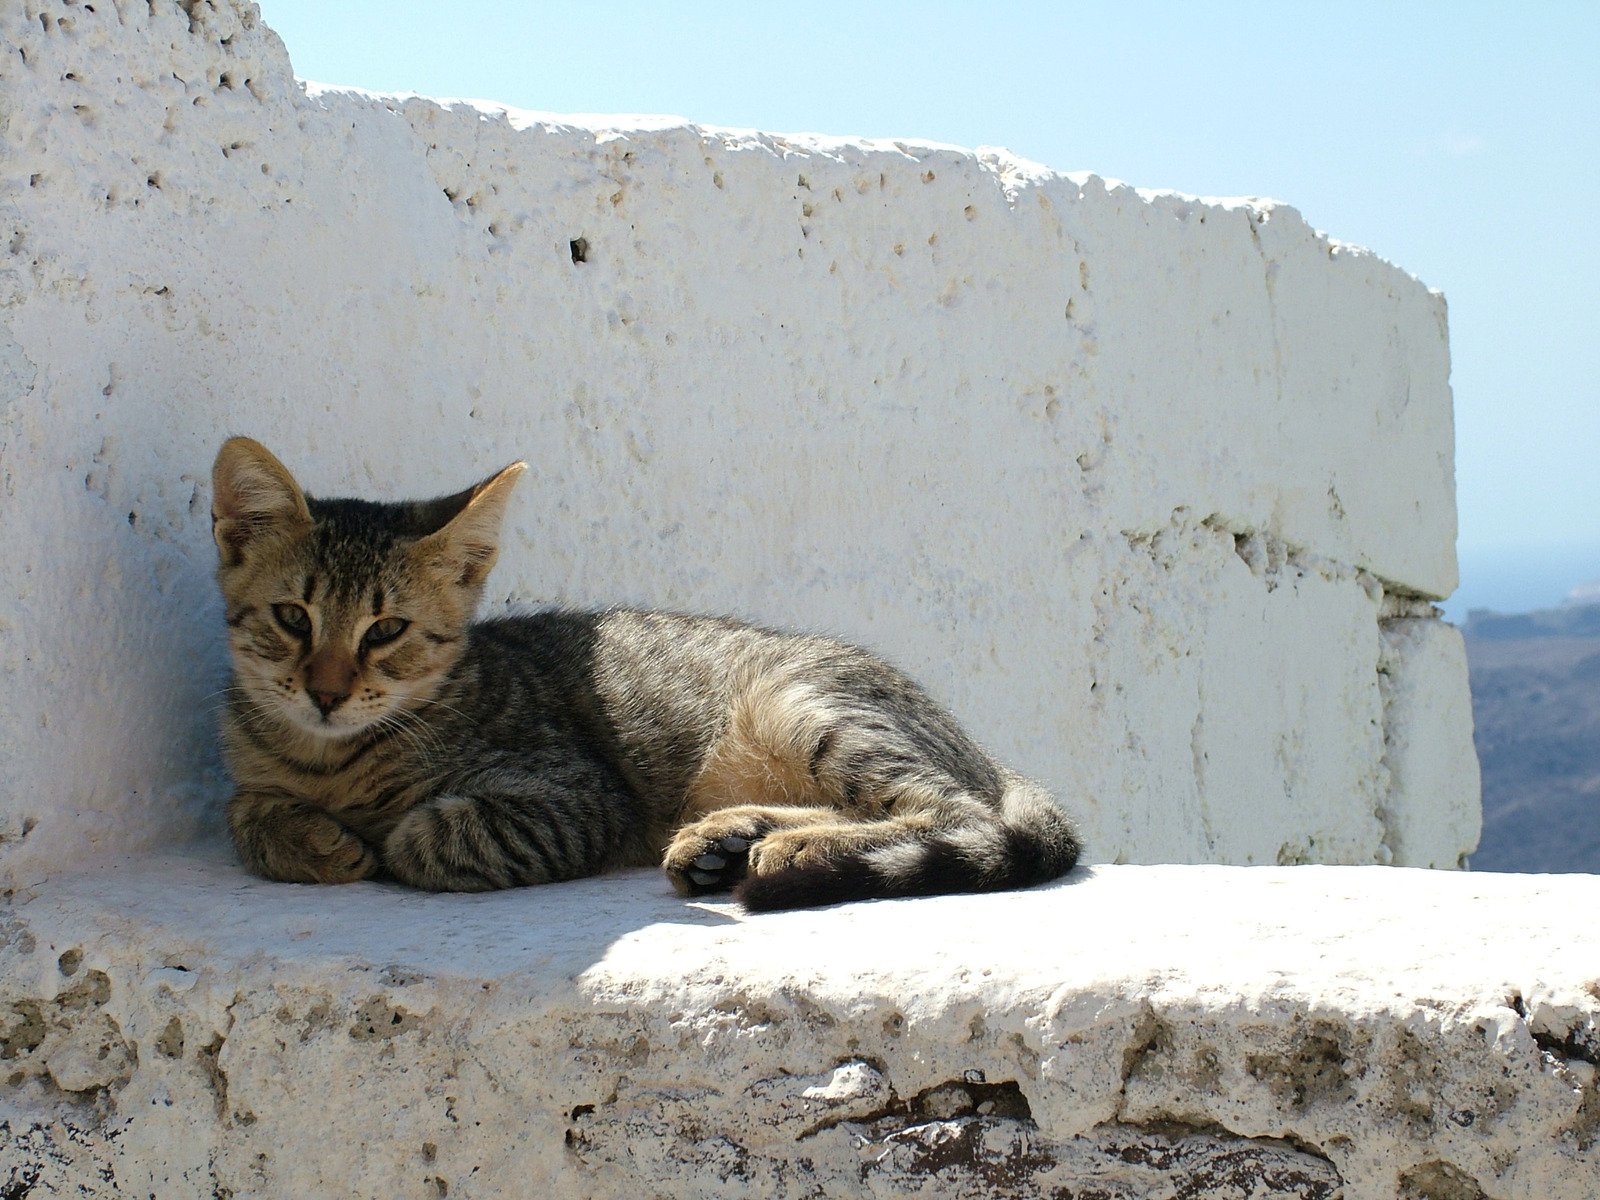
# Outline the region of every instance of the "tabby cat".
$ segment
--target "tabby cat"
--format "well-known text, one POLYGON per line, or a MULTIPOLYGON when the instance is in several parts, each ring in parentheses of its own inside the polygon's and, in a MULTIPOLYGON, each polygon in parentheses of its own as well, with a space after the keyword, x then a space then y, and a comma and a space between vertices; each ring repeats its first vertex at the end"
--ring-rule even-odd
POLYGON ((1081 846, 1068 819, 1041 788, 994 763, 913 681, 865 651, 825 638, 773 632, 726 619, 641 611, 539 612, 474 622, 474 611, 497 552, 498 529, 522 462, 457 495, 410 504, 307 497, 281 463, 255 440, 231 438, 215 460, 213 523, 234 671, 221 729, 236 788, 227 816, 244 864, 268 878, 316 883, 389 878, 426 889, 471 891, 544 883, 659 861, 683 895, 731 889, 749 910, 770 910, 864 898, 1007 889, 1053 880, 1073 867, 1081 846))

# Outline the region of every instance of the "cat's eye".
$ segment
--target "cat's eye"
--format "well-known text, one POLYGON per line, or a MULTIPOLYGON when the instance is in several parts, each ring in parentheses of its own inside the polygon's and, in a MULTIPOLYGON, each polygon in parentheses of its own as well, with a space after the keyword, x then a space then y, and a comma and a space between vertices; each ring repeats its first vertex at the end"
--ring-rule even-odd
POLYGON ((408 626, 409 622, 400 618, 391 617, 378 620, 368 627, 362 638, 363 643, 368 646, 382 645, 398 638, 408 626))
POLYGON ((304 608, 295 604, 281 603, 272 605, 272 611, 275 618, 284 629, 296 635, 306 635, 312 630, 310 616, 304 608))

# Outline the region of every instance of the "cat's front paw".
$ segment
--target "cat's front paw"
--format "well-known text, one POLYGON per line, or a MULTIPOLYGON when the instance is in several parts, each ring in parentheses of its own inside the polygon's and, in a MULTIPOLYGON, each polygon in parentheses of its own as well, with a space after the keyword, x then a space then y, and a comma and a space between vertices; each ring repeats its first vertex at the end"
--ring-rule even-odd
POLYGON ((766 833, 756 822, 736 823, 716 820, 716 813, 679 831, 668 846, 663 859, 663 866, 679 895, 691 896, 730 890, 746 876, 751 847, 766 833))
POLYGON ((246 865, 258 874, 278 881, 333 884, 354 882, 376 877, 380 863, 373 849, 329 816, 305 803, 245 792, 236 795, 230 807, 229 818, 234 841, 246 865))
POLYGON ((326 826, 317 827, 308 838, 306 862, 315 882, 331 884, 357 882, 375 877, 379 870, 379 859, 370 846, 350 832, 329 821, 326 826))
POLYGON ((778 831, 774 832, 752 848, 749 857, 749 872, 756 875, 772 875, 791 868, 804 868, 824 865, 837 855, 838 849, 829 829, 820 827, 778 831))

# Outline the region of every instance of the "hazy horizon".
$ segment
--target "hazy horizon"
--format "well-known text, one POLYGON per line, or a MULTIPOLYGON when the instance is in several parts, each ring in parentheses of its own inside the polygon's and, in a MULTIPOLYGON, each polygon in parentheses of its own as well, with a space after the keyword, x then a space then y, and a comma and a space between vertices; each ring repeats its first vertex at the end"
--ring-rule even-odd
POLYGON ((1449 619, 1460 623, 1471 610, 1486 609, 1508 615, 1558 607, 1572 589, 1600 580, 1600 539, 1586 544, 1500 546, 1460 551, 1462 585, 1443 606, 1449 619))

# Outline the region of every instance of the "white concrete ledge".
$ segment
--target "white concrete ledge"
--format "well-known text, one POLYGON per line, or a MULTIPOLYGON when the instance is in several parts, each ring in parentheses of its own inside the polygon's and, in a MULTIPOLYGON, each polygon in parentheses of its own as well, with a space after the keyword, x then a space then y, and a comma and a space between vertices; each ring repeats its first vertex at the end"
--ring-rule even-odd
POLYGON ((486 896, 433 896, 380 885, 309 889, 246 878, 222 854, 118 864, 49 885, 7 913, 0 1008, 0 1187, 7 1195, 310 1196, 1119 1196, 1476 1197, 1592 1200, 1599 1177, 1600 878, 1454 875, 1378 868, 1100 867, 1031 893, 866 904, 751 919, 724 905, 680 901, 652 871, 486 896))

